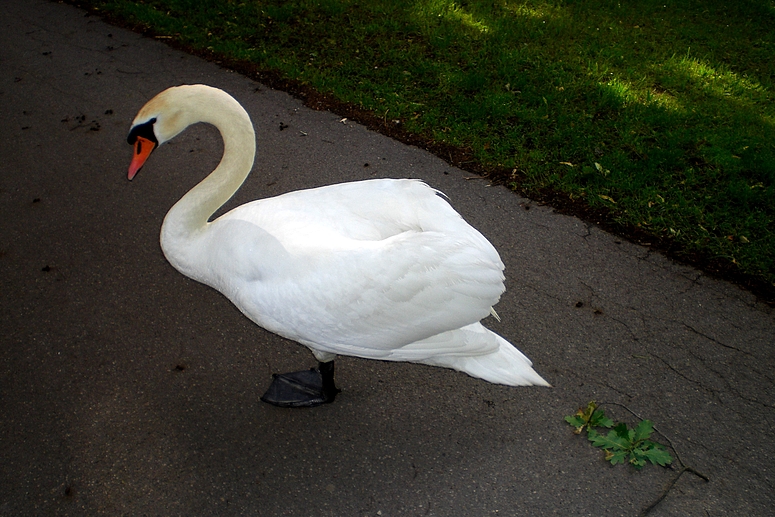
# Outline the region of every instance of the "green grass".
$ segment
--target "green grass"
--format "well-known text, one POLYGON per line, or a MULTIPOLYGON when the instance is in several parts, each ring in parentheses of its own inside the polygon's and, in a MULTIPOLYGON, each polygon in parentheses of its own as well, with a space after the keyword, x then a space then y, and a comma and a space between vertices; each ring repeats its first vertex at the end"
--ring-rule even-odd
POLYGON ((741 272, 775 285, 775 2, 771 0, 643 0, 636 2, 597 0, 476 0, 453 2, 445 0, 299 0, 295 1, 183 0, 87 0, 90 5, 134 23, 144 24, 189 46, 248 61, 364 109, 426 139, 464 149, 485 169, 507 171, 506 182, 527 193, 551 190, 608 211, 612 221, 675 241, 687 252, 732 263, 741 272))

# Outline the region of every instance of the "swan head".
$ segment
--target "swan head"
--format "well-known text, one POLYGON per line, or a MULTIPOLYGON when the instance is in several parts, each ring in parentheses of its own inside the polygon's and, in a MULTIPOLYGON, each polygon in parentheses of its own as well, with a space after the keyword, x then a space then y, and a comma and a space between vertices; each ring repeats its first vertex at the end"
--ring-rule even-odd
POLYGON ((139 111, 132 124, 127 140, 129 144, 134 146, 133 158, 128 171, 128 179, 132 180, 142 167, 154 149, 175 137, 190 125, 199 121, 196 117, 197 113, 195 107, 199 98, 215 89, 204 85, 185 85, 170 88, 160 93, 146 103, 144 107, 139 111))
POLYGON ((156 122, 157 118, 153 118, 143 123, 133 125, 127 138, 128 143, 134 146, 134 154, 128 172, 128 179, 132 180, 137 173, 142 167, 154 149, 159 145, 159 141, 154 132, 154 126, 156 122))

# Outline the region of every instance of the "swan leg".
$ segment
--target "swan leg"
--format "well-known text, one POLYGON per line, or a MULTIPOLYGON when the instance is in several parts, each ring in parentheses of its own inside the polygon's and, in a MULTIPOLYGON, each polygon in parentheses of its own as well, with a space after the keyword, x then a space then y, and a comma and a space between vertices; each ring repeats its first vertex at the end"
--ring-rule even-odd
POLYGON ((273 380, 269 388, 261 398, 262 401, 279 407, 315 407, 327 403, 333 402, 337 394, 341 391, 335 386, 334 377, 334 360, 327 362, 319 362, 318 369, 313 369, 282 374, 273 374, 273 380))

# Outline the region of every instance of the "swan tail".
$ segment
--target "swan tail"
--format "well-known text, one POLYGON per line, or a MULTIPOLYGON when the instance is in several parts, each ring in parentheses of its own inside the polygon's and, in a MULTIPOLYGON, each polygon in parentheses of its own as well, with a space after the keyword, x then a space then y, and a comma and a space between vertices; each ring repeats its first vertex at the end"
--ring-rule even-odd
POLYGON ((481 347, 493 350, 488 353, 482 353, 469 355, 459 354, 438 355, 424 358, 415 362, 454 369, 492 383, 513 386, 552 386, 532 368, 532 362, 514 346, 502 337, 479 324, 474 324, 453 332, 456 339, 486 341, 489 346, 481 347))

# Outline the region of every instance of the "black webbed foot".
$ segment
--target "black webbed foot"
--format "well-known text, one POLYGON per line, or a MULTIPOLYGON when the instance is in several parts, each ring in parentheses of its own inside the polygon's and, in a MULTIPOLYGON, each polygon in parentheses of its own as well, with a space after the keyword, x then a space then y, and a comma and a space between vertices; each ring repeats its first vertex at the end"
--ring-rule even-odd
POLYGON ((334 361, 319 363, 318 368, 302 371, 273 375, 273 380, 269 388, 260 399, 265 402, 280 407, 314 407, 334 401, 336 396, 340 391, 335 385, 334 378, 334 361))

